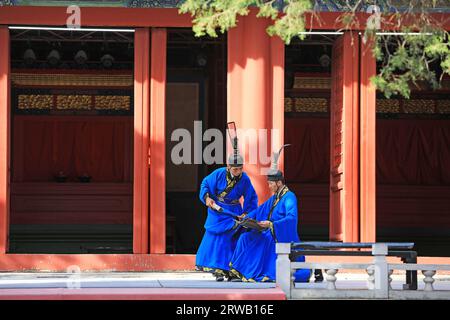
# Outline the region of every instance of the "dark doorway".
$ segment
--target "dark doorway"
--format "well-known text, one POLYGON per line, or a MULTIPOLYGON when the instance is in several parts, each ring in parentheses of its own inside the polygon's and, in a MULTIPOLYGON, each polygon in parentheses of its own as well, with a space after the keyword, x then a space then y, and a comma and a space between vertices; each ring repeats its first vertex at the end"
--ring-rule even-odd
POLYGON ((133 197, 133 102, 134 32, 107 32, 99 30, 78 32, 44 29, 40 30, 11 30, 12 99, 11 166, 10 252, 17 253, 132 253, 133 197))
POLYGON ((171 162, 171 150, 178 142, 171 142, 171 134, 176 129, 185 129, 191 133, 192 140, 202 138, 194 134, 194 125, 201 126, 201 132, 213 127, 225 132, 227 116, 226 89, 227 73, 226 36, 196 38, 191 29, 186 28, 168 29, 167 68, 166 112, 166 181, 167 253, 196 253, 204 231, 203 225, 205 221, 207 213, 205 206, 201 203, 198 197, 199 186, 204 177, 221 165, 207 165, 202 161, 198 164, 194 163, 194 155, 192 154, 192 163, 176 165, 171 162))
POLYGON ((287 186, 298 196, 299 212, 299 233, 301 241, 327 240, 329 236, 329 192, 330 152, 330 115, 332 46, 336 38, 336 35, 310 35, 304 40, 294 39, 291 44, 285 47, 285 126, 284 139, 285 143, 290 144, 289 151, 285 153, 285 170, 287 186))

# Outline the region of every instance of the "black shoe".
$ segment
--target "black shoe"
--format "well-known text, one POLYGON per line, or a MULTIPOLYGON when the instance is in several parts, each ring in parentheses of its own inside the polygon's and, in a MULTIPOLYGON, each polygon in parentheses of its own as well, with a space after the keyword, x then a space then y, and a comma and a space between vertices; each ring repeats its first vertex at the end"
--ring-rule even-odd
POLYGON ((224 276, 220 275, 217 275, 216 277, 216 281, 220 282, 224 281, 224 276))
POLYGON ((315 281, 313 282, 323 282, 324 278, 323 277, 322 270, 320 269, 315 269, 314 272, 315 281))

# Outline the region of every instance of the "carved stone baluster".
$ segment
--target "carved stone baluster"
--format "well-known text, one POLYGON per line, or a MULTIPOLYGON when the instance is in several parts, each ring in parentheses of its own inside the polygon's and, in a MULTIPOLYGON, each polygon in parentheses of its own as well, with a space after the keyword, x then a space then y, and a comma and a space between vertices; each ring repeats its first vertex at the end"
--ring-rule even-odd
POLYGON ((327 285, 327 289, 330 290, 336 290, 336 285, 335 283, 337 279, 336 276, 335 276, 338 271, 338 269, 327 269, 326 271, 327 277, 326 275, 327 285))
POLYGON ((435 281, 433 278, 433 277, 436 273, 436 271, 434 270, 422 270, 422 272, 425 277, 423 281, 425 282, 425 286, 424 291, 432 291, 434 290, 433 283, 435 281))
POLYGON ((394 270, 390 269, 389 269, 388 273, 389 279, 389 290, 393 290, 392 287, 391 283, 393 279, 392 280, 392 275, 394 270))
POLYGON ((367 266, 366 272, 367 272, 369 276, 368 279, 368 283, 367 283, 369 291, 370 290, 374 290, 375 288, 375 279, 374 272, 375 274, 374 266, 372 265, 368 267, 367 266))

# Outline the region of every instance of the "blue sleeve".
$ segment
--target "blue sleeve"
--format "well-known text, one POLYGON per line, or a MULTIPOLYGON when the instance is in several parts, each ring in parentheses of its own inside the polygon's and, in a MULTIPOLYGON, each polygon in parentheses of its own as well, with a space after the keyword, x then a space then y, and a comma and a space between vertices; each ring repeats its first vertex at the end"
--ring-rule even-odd
POLYGON ((262 206, 260 206, 249 212, 248 213, 246 217, 254 219, 256 219, 257 216, 259 216, 259 212, 261 211, 262 206))
POLYGON ((277 241, 281 242, 285 242, 298 241, 297 224, 298 219, 298 215, 297 200, 295 196, 290 196, 284 200, 284 206, 286 213, 284 217, 278 220, 273 221, 273 225, 275 234, 277 241))
POLYGON ((258 197, 255 191, 250 179, 248 179, 247 185, 245 189, 244 196, 244 201, 243 212, 249 212, 257 208, 258 206, 258 197))
POLYGON ((271 198, 270 198, 261 205, 248 213, 247 217, 260 221, 264 220, 265 219, 260 219, 268 209, 267 209, 270 202, 271 198))
POLYGON ((202 203, 206 204, 204 199, 207 192, 209 195, 213 195, 215 189, 214 187, 216 179, 216 175, 217 175, 216 171, 214 171, 203 179, 200 188, 199 197, 202 203))

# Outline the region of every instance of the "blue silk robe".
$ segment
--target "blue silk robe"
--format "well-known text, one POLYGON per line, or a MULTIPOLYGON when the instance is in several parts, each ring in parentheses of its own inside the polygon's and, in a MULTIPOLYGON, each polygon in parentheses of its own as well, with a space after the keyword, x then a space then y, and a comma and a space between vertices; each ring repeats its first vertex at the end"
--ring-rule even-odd
MULTIPOLYGON (((275 207, 269 220, 268 216, 272 206, 276 198, 275 194, 255 210, 249 213, 247 217, 260 221, 268 220, 273 223, 273 227, 262 231, 251 229, 241 235, 230 263, 232 273, 238 276, 244 281, 276 281, 276 259, 275 246, 276 242, 300 242, 297 230, 298 217, 297 200, 295 194, 288 190, 275 207)), ((306 282, 310 279, 311 272, 308 268, 295 271, 295 282, 306 282)), ((305 261, 304 256, 300 256, 296 262, 301 262, 305 261)))
MULTIPOLYGON (((227 214, 218 212, 209 208, 206 221, 204 225, 205 232, 196 256, 196 267, 201 270, 212 272, 227 273, 229 269, 229 263, 237 243, 237 233, 236 222, 232 216, 227 214)), ((219 201, 217 197, 220 193, 226 189, 227 183, 226 175, 228 174, 226 166, 216 170, 202 180, 199 197, 204 204, 206 192, 220 206, 227 211, 237 215, 256 209, 258 204, 258 198, 256 193, 247 174, 244 171, 241 178, 230 192, 224 197, 223 201, 219 201), (239 203, 239 199, 243 196, 244 200, 243 206, 239 203)))

